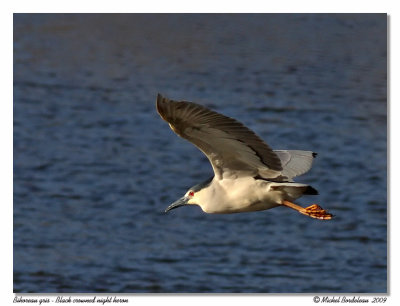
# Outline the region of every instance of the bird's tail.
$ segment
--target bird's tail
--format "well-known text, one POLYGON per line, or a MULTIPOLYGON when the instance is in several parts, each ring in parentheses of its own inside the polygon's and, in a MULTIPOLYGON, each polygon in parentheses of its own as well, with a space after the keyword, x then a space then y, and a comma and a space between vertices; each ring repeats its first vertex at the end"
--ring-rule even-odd
POLYGON ((286 200, 294 200, 302 196, 303 195, 318 195, 318 191, 314 188, 308 185, 299 183, 274 183, 271 187, 271 189, 278 190, 282 191, 285 195, 286 200))

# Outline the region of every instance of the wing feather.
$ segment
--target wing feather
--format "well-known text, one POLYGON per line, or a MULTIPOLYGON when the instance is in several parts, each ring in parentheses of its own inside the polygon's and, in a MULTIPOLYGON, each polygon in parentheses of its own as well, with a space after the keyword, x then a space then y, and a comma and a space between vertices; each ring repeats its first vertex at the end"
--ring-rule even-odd
POLYGON ((156 103, 157 111, 164 120, 168 122, 171 128, 175 133, 191 142, 203 152, 209 159, 216 175, 222 178, 224 173, 229 173, 229 175, 261 175, 266 178, 268 177, 273 178, 281 176, 282 167, 281 160, 275 152, 261 139, 252 131, 236 120, 213 111, 195 103, 184 101, 173 101, 158 94, 156 103))
POLYGON ((290 180, 295 177, 303 174, 309 171, 312 166, 313 160, 317 154, 311 151, 291 150, 273 150, 278 155, 281 160, 281 163, 283 168, 282 175, 288 177, 290 180))

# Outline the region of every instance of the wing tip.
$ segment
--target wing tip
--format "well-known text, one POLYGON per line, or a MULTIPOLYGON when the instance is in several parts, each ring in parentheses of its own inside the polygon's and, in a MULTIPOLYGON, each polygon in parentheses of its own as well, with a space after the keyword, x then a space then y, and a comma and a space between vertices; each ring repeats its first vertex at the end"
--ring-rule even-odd
POLYGON ((158 105, 163 102, 166 98, 165 98, 159 93, 157 93, 156 104, 158 105))
POLYGON ((168 99, 164 97, 159 93, 157 93, 156 103, 156 107, 157 111, 162 118, 165 119, 164 117, 165 111, 165 106, 164 106, 168 100, 168 99))
POLYGON ((319 153, 313 152, 312 153, 313 158, 316 158, 318 154, 319 153))

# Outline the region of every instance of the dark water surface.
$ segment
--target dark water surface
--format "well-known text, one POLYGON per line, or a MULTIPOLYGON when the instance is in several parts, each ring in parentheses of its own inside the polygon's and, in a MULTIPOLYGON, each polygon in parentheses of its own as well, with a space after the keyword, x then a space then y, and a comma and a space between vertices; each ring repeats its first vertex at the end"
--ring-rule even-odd
POLYGON ((265 293, 336 292, 387 292, 387 170, 386 14, 308 15, 93 15, 32 15, 16 14, 14 18, 14 292, 254 292, 265 293), (301 198, 298 202, 304 206, 317 202, 337 216, 333 221, 325 222, 308 218, 284 207, 263 212, 226 215, 206 215, 197 207, 182 208, 165 215, 163 210, 193 185, 207 178, 212 170, 206 158, 192 145, 176 136, 155 112, 155 99, 158 91, 170 98, 195 101, 238 119, 250 127, 275 149, 296 149, 313 150, 319 153, 311 172, 296 180, 311 184, 321 192, 319 196, 301 198))

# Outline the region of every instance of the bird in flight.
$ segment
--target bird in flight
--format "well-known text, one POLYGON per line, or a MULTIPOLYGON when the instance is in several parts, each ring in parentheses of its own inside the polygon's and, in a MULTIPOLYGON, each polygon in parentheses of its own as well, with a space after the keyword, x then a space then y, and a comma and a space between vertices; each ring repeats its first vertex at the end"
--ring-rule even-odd
POLYGON ((157 94, 156 107, 159 114, 169 125, 176 134, 189 141, 204 153, 211 163, 214 172, 214 176, 190 188, 185 195, 167 207, 166 212, 179 207, 189 205, 198 205, 206 213, 218 213, 223 214, 266 210, 274 207, 285 206, 295 210, 302 214, 316 219, 327 220, 331 219, 332 215, 315 203, 305 208, 292 202, 303 195, 314 195, 318 194, 317 190, 306 184, 293 182, 293 178, 305 173, 311 168, 316 153, 311 151, 291 150, 273 150, 260 138, 252 131, 236 120, 218 113, 198 104, 185 101, 175 101, 157 94))

